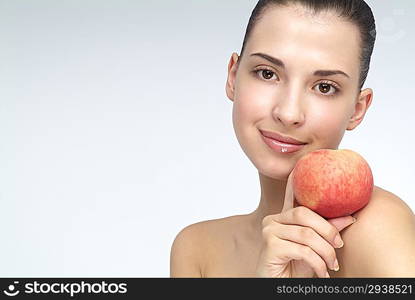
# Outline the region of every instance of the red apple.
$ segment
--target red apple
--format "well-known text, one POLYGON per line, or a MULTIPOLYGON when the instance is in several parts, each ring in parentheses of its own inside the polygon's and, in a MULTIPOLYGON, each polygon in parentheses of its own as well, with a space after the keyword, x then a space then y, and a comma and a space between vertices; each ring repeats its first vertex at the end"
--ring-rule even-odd
POLYGON ((359 154, 351 150, 345 149, 336 150, 330 149, 320 149, 309 153, 298 160, 293 171, 293 189, 296 200, 299 204, 307 207, 326 218, 332 218, 350 215, 362 208, 369 202, 373 189, 373 176, 370 167, 364 158, 359 154))

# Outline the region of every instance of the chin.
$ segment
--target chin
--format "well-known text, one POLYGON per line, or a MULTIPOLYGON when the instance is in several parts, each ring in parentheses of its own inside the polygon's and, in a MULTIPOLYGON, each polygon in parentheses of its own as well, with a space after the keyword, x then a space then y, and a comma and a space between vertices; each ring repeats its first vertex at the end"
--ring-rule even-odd
POLYGON ((245 154, 261 175, 277 180, 286 181, 289 175, 293 169, 297 161, 311 150, 310 144, 306 144, 304 148, 296 152, 290 153, 279 153, 269 148, 267 144, 263 140, 260 133, 255 135, 255 139, 250 141, 243 139, 243 136, 237 136, 241 147, 245 154))
POLYGON ((297 160, 290 160, 286 158, 275 158, 263 157, 256 166, 258 172, 264 176, 271 178, 271 179, 285 181, 287 180, 289 175, 293 169, 297 160))

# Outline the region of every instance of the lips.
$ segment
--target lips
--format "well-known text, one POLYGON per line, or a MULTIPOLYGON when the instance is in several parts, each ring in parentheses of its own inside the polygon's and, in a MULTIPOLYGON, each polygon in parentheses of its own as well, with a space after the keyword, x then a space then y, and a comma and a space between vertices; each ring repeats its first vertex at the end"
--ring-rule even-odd
POLYGON ((266 131, 260 130, 260 131, 262 134, 264 136, 271 139, 281 142, 285 144, 298 145, 303 145, 307 144, 291 137, 281 135, 277 133, 266 131))

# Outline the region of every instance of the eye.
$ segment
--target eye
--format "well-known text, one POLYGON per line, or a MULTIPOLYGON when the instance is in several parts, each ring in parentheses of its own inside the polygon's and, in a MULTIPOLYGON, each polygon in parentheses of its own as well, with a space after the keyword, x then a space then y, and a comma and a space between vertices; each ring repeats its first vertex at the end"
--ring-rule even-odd
POLYGON ((328 96, 334 96, 339 92, 339 88, 333 83, 327 82, 322 82, 317 85, 316 86, 321 94, 328 96))
POLYGON ((261 68, 253 71, 253 73, 260 78, 266 81, 269 81, 278 79, 278 78, 275 72, 271 70, 265 68, 261 68))

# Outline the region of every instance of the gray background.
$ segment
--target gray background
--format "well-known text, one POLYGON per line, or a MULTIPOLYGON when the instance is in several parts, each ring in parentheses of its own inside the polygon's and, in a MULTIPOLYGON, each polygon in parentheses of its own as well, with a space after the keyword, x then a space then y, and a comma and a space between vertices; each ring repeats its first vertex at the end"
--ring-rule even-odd
MULTIPOLYGON (((0 255, 0 276, 69 276, 168 277, 170 246, 176 234, 185 226, 198 221, 247 213, 256 208, 260 193, 257 171, 240 149, 233 131, 231 117, 232 105, 224 91, 229 57, 234 50, 239 53, 248 19, 256 1, 105 1, 99 0, 65 1, 36 1, 2 0, 0 5, 0 232, 2 237, 0 255)), ((364 122, 355 130, 346 134, 340 148, 351 148, 361 153, 371 165, 377 185, 394 193, 415 209, 415 194, 413 184, 415 166, 413 132, 415 100, 413 95, 415 38, 414 1, 374 1, 369 1, 377 20, 378 38, 366 87, 374 88, 375 98, 364 122)))

